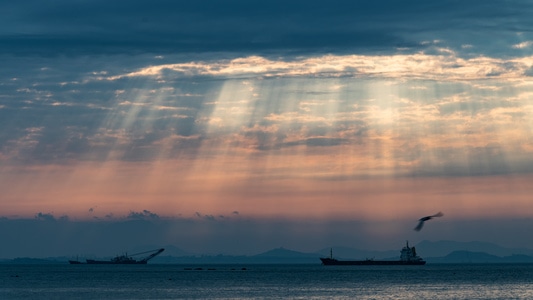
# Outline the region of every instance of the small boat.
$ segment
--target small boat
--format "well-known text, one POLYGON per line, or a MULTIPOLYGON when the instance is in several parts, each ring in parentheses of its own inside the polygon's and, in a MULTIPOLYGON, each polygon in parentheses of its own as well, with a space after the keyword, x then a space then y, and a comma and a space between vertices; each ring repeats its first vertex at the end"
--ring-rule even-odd
MULTIPOLYGON (((163 252, 165 248, 160 248, 162 249, 158 249, 139 253, 133 254, 129 256, 127 254, 119 255, 115 257, 110 260, 100 260, 86 259, 86 264, 147 264, 148 261, 163 252), (144 254, 151 253, 151 254, 144 258, 137 260, 132 257, 134 256, 144 254)), ((69 260, 69 264, 85 264, 77 260, 69 260)))
POLYGON ((427 263, 421 257, 417 255, 415 247, 409 247, 408 241, 405 246, 402 248, 400 258, 399 260, 376 260, 372 259, 358 260, 338 260, 333 257, 332 250, 330 250, 330 257, 326 258, 320 258, 322 264, 327 266, 332 265, 424 265, 427 263))
POLYGON ((81 264, 83 263, 78 260, 69 260, 69 264, 81 264))
POLYGON ((79 261, 78 256, 76 256, 76 260, 69 260, 69 264, 81 264, 83 263, 79 261))

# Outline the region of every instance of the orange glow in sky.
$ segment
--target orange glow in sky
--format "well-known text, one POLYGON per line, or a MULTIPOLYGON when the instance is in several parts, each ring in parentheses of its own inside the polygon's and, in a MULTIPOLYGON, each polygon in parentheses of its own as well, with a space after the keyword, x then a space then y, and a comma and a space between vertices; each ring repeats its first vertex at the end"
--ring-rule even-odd
MULTIPOLYGON (((78 238, 80 250, 88 236, 100 239, 107 223, 133 222, 153 245, 195 238, 197 248, 240 250, 228 240, 250 237, 249 252, 278 242, 277 237, 295 231, 283 238, 297 246, 305 240, 309 247, 325 247, 330 243, 394 243, 408 239, 499 240, 522 247, 533 216, 533 49, 532 6, 523 1, 503 1, 497 4, 460 1, 341 1, 335 5, 321 1, 165 1, 159 5, 137 1, 123 5, 97 1, 54 1, 24 5, 14 1, 0 2, 0 11, 8 12, 0 20, 0 200, 0 221, 27 229, 25 221, 34 225, 32 234, 50 245, 50 253, 62 251, 60 246, 78 238), (411 224, 419 218, 443 211, 433 231, 413 232, 411 224), (52 238, 57 230, 65 230, 61 240, 44 239, 39 222, 48 222, 52 238)), ((13 243, 33 251, 15 232, 1 231, 13 243)), ((19 255, 13 247, 6 256, 19 255)), ((111 233, 109 239, 121 246, 111 233)))

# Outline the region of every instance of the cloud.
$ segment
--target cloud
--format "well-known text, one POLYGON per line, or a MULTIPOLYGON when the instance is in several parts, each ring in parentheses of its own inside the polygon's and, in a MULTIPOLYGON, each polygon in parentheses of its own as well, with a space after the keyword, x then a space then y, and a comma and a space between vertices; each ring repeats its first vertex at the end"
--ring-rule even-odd
POLYGON ((529 69, 525 71, 524 75, 529 76, 531 76, 529 77, 533 76, 533 67, 530 67, 529 69))
MULTIPOLYGON (((238 219, 222 218, 215 222, 205 218, 177 218, 153 220, 126 220, 122 219, 104 220, 49 222, 45 224, 40 219, 22 219, 0 218, 0 233, 5 244, 11 246, 0 248, 0 258, 31 257, 69 257, 77 255, 91 257, 107 257, 125 250, 142 249, 151 249, 171 245, 195 254, 205 254, 254 255, 281 246, 290 249, 305 252, 312 252, 333 246, 342 246, 360 249, 393 250, 403 243, 405 239, 397 237, 410 233, 418 215, 413 215, 412 218, 387 220, 383 221, 344 219, 327 220, 268 218, 242 218, 238 219), (359 232, 354 236, 353 231, 359 232)), ((428 240, 434 235, 442 239, 483 241, 497 243, 507 247, 533 248, 528 236, 529 232, 524 228, 530 228, 532 221, 526 218, 501 218, 497 221, 486 219, 465 220, 455 219, 453 215, 447 214, 448 218, 432 225, 431 231, 425 233, 428 240)))
POLYGON ((291 53, 296 56, 302 53, 315 53, 388 51, 399 48, 417 50, 424 47, 420 41, 438 40, 456 44, 457 48, 465 44, 476 44, 478 51, 502 52, 508 49, 509 45, 519 43, 515 32, 520 32, 527 36, 532 8, 524 2, 506 2, 492 0, 482 3, 461 3, 451 0, 430 3, 414 0, 400 3, 388 0, 378 0, 370 2, 356 2, 344 0, 324 1, 287 1, 275 0, 258 4, 240 0, 225 1, 177 2, 161 0, 154 3, 141 0, 131 1, 127 7, 118 3, 111 4, 102 0, 71 2, 64 0, 47 5, 34 1, 29 5, 7 3, 0 6, 7 16, 0 23, 3 51, 14 53, 37 55, 55 55, 62 53, 92 55, 127 53, 152 53, 153 57, 165 57, 179 49, 181 53, 193 54, 211 52, 235 52, 251 54, 261 51, 272 53, 279 51, 291 53), (507 45, 494 40, 494 36, 503 36, 507 45))
POLYGON ((215 221, 216 219, 216 217, 212 215, 201 215, 201 214, 197 212, 196 215, 199 218, 210 221, 215 221))
POLYGON ((289 146, 287 147, 300 145, 315 146, 334 146, 349 142, 347 140, 335 138, 313 137, 312 138, 308 138, 304 140, 298 141, 293 141, 284 143, 284 146, 289 146))
MULTIPOLYGON (((212 79, 199 78, 163 68, 182 68, 183 64, 164 64, 148 76, 123 77, 119 80, 101 80, 106 76, 114 77, 123 61, 108 61, 111 72, 99 73, 96 81, 90 71, 79 77, 76 96, 54 84, 73 74, 73 70, 66 70, 64 74, 56 68, 43 71, 56 75, 39 77, 39 82, 46 81, 44 90, 53 90, 54 99, 24 101, 27 92, 15 93, 0 112, 0 118, 11 126, 0 134, 0 158, 11 165, 35 163, 73 164, 94 161, 157 162, 181 158, 181 162, 188 165, 206 158, 215 159, 216 155, 238 155, 246 165, 253 163, 252 154, 267 157, 308 155, 345 153, 349 147, 368 162, 403 174, 420 173, 417 164, 422 164, 421 153, 443 148, 437 141, 447 141, 451 146, 450 151, 463 151, 469 147, 485 147, 484 143, 501 143, 506 157, 518 157, 528 166, 527 147, 514 146, 527 139, 528 93, 531 87, 528 83, 532 62, 530 57, 515 58, 461 57, 456 51, 440 52, 435 54, 351 55, 330 55, 304 56, 294 59, 253 56, 234 59, 202 60, 188 62, 212 79), (458 132, 478 137, 465 140, 458 132), (252 76, 245 80, 233 78, 240 75, 252 76), (401 168, 393 167, 393 160, 397 161, 401 168), (74 105, 51 105, 55 103, 70 103, 74 105), (509 135, 505 142, 498 137, 509 135)), ((9 90, 21 90, 33 81, 26 77, 25 81, 10 82, 9 90)), ((425 162, 423 169, 437 161, 433 159, 425 162)), ((34 84, 35 96, 43 84, 34 84)), ((512 173, 517 166, 514 162, 507 170, 512 173)), ((52 60, 63 65, 63 59, 52 60)))
POLYGON ((159 216, 157 214, 153 213, 148 210, 144 210, 140 212, 131 211, 126 217, 127 219, 138 220, 155 220, 159 219, 159 216))
POLYGON ((429 80, 452 81, 478 80, 489 78, 497 78, 505 80, 518 80, 533 65, 533 57, 503 59, 480 56, 471 58, 462 58, 452 51, 437 48, 437 53, 434 55, 421 53, 409 54, 377 55, 325 55, 287 61, 281 60, 272 60, 257 56, 252 56, 212 62, 202 61, 151 66, 126 74, 108 76, 107 80, 116 80, 128 77, 152 77, 156 79, 171 78, 185 78, 201 76, 207 76, 228 78, 293 77, 324 77, 328 78, 345 77, 395 78, 429 80))
POLYGON ((512 48, 518 49, 522 49, 531 47, 533 45, 533 41, 526 41, 522 42, 518 44, 512 45, 512 48))
POLYGON ((53 214, 49 213, 44 213, 40 212, 36 214, 35 215, 35 219, 37 220, 53 222, 58 221, 69 221, 69 220, 68 216, 64 215, 56 219, 53 214))
POLYGON ((52 214, 48 213, 44 213, 40 212, 35 215, 35 218, 39 220, 50 221, 55 221, 55 217, 52 214))

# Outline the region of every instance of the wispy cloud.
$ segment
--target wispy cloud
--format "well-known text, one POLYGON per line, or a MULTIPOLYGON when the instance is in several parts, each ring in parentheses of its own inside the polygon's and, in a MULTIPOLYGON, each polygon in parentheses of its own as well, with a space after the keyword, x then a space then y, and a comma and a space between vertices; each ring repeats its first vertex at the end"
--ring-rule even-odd
POLYGON ((512 46, 513 48, 518 49, 523 49, 531 47, 533 45, 533 41, 526 41, 513 45, 512 46))
POLYGON ((127 77, 152 77, 159 79, 166 77, 176 78, 202 76, 208 76, 228 78, 269 77, 296 77, 300 76, 325 77, 344 77, 397 78, 448 81, 479 80, 488 78, 517 80, 524 77, 525 73, 533 66, 533 56, 528 57, 504 59, 481 56, 472 58, 461 58, 455 52, 442 48, 437 48, 437 53, 432 55, 423 53, 384 55, 327 55, 287 61, 279 60, 273 60, 257 56, 238 58, 230 60, 206 62, 201 61, 195 62, 149 66, 130 73, 107 77, 108 80, 115 80, 127 77))
POLYGON ((159 219, 159 215, 156 214, 148 210, 144 210, 140 212, 136 212, 134 211, 130 212, 126 218, 128 219, 137 220, 155 220, 159 219))

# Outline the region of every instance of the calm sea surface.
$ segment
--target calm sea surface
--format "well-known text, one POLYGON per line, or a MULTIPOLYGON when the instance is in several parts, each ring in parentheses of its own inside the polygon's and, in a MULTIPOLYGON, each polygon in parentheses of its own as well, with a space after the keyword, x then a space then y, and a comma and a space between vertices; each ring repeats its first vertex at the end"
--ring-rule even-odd
POLYGON ((140 265, 11 265, 0 265, 0 299, 255 299, 273 298, 298 299, 533 299, 533 264, 469 265, 383 266, 323 266, 319 264, 313 265, 161 265, 156 264, 140 265))

